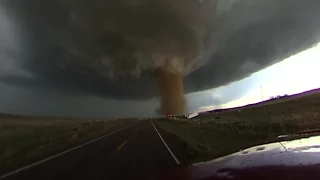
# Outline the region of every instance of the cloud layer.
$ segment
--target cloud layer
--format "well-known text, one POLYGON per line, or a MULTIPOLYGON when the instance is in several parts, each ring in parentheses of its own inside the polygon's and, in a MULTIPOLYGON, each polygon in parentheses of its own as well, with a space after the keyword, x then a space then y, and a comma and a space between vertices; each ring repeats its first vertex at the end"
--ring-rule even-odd
POLYGON ((36 0, 3 0, 1 4, 1 19, 5 19, 0 25, 3 30, 0 32, 1 64, 7 64, 0 69, 0 80, 10 84, 25 86, 48 87, 76 93, 86 93, 118 99, 149 99, 158 95, 153 73, 158 68, 162 68, 168 71, 177 71, 184 73, 184 84, 186 93, 196 92, 221 86, 244 78, 255 72, 307 48, 320 41, 320 24, 318 20, 320 13, 320 2, 316 0, 227 0, 216 1, 176 0, 112 0, 108 1, 88 0, 50 0, 46 1, 36 0), (18 40, 7 37, 19 37, 18 40))

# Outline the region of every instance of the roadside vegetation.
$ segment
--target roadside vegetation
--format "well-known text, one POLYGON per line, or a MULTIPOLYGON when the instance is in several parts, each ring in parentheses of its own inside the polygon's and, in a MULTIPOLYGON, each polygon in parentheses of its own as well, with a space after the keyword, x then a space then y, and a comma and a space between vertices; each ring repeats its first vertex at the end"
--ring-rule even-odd
POLYGON ((33 162, 47 157, 73 147, 111 132, 126 126, 136 121, 133 119, 111 120, 101 120, 97 119, 93 120, 77 119, 72 119, 28 117, 24 117, 0 114, 0 174, 10 171, 33 162))
POLYGON ((191 163, 208 160, 241 150, 248 147, 268 142, 275 139, 280 135, 309 130, 320 129, 320 90, 313 90, 313 91, 278 99, 274 99, 261 103, 244 107, 213 111, 200 114, 198 117, 189 120, 183 119, 174 120, 168 119, 160 119, 156 121, 157 125, 166 133, 170 133, 184 141, 186 145, 186 149, 188 156, 188 161, 191 163))

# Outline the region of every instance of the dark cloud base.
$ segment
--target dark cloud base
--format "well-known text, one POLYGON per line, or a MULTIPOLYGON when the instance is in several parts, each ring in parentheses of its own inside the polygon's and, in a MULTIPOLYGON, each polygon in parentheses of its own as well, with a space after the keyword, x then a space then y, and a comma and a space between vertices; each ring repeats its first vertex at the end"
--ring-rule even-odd
MULTIPOLYGON (((191 51, 191 58, 182 63, 184 68, 188 69, 187 65, 200 68, 193 68, 185 74, 184 83, 186 93, 201 91, 227 84, 244 78, 255 72, 312 46, 320 40, 320 24, 318 20, 320 16, 320 0, 284 0, 280 2, 275 0, 241 1, 236 4, 214 18, 207 16, 208 9, 203 10, 201 15, 194 16, 201 8, 191 8, 192 3, 199 1, 177 1, 172 6, 190 14, 184 15, 176 14, 159 1, 130 0, 98 1, 72 1, 8 0, 3 0, 1 5, 8 15, 21 30, 22 42, 22 50, 15 47, 6 47, 7 42, 0 42, 6 53, 1 53, 1 57, 9 61, 14 59, 23 70, 31 73, 34 78, 27 78, 19 76, 1 76, 0 81, 20 86, 45 87, 76 93, 84 93, 119 99, 149 99, 158 95, 152 68, 159 65, 141 64, 148 62, 142 58, 137 60, 133 54, 145 50, 148 59, 148 52, 154 52, 152 46, 159 48, 161 53, 168 52, 167 56, 187 57, 185 51, 191 51), (189 29, 194 23, 208 32, 200 38, 204 47, 190 45, 197 44, 200 36, 198 31, 189 29), (144 42, 150 37, 156 40, 169 39, 158 44, 151 41, 149 49, 144 42), (99 25, 105 22, 115 26, 111 31, 99 25), (205 51, 202 59, 194 61, 196 56, 201 50, 205 51), (165 48, 164 43, 172 44, 174 51, 165 48), (108 23, 121 19, 122 23, 108 23), (138 76, 132 75, 136 67, 138 76), (76 24, 69 23, 70 17, 76 24), (105 14, 98 14, 105 11, 111 11, 105 14), (96 9, 103 6, 108 9, 96 9), (132 8, 139 6, 140 10, 132 8), (126 30, 129 26, 134 28, 126 30), (127 20, 133 21, 128 24, 127 20)), ((212 2, 207 6, 213 8, 218 7, 212 2)), ((176 68, 171 61, 168 66, 176 68)), ((0 36, 6 36, 5 32, 1 32, 0 36)))

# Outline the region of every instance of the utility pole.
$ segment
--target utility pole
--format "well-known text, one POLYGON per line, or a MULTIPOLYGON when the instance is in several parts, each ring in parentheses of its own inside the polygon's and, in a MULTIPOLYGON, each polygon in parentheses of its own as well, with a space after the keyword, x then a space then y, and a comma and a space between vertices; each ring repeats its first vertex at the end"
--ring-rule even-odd
POLYGON ((264 101, 263 93, 263 89, 262 85, 260 85, 260 89, 261 95, 263 106, 264 107, 265 119, 268 120, 267 112, 266 109, 266 105, 263 101, 264 101))
POLYGON ((260 85, 260 89, 262 102, 264 101, 263 93, 263 89, 262 85, 260 85))

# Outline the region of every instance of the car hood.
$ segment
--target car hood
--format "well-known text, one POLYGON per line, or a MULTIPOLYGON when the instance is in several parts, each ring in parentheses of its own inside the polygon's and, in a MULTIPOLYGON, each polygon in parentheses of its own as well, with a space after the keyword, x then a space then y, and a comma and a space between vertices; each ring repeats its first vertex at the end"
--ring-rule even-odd
POLYGON ((279 179, 283 180, 290 179, 319 179, 320 167, 320 136, 313 136, 315 137, 304 138, 288 141, 284 141, 272 143, 251 147, 229 155, 220 158, 205 162, 197 163, 185 168, 180 169, 170 174, 166 179, 211 179, 226 179, 230 180, 255 179, 279 179))

